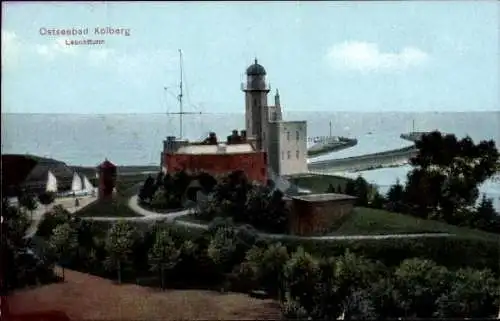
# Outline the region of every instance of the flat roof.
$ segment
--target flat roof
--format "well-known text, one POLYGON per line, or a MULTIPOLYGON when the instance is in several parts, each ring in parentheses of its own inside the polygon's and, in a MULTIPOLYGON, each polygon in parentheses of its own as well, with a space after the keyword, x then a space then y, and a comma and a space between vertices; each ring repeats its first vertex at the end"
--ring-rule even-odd
POLYGON ((241 144, 233 144, 225 145, 227 144, 211 145, 189 145, 180 147, 176 153, 179 154, 228 154, 251 153, 255 151, 251 144, 245 143, 241 144))
POLYGON ((332 201, 349 200, 353 200, 357 198, 349 195, 332 193, 325 193, 323 194, 311 194, 296 196, 292 196, 292 199, 301 200, 301 201, 310 202, 325 202, 332 201))

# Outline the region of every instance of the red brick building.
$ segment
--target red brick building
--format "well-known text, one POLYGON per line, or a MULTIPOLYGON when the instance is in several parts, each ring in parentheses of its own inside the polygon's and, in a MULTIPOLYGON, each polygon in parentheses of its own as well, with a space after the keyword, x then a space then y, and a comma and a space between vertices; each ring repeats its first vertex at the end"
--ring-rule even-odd
POLYGON ((226 142, 222 143, 217 142, 217 139, 213 133, 204 142, 198 143, 192 143, 170 140, 165 141, 165 148, 162 157, 162 164, 168 173, 174 173, 183 170, 190 172, 197 172, 204 171, 214 176, 219 175, 223 175, 238 170, 242 170, 246 175, 249 180, 260 182, 264 184, 267 182, 267 157, 265 152, 261 151, 256 151, 254 147, 250 142, 246 141, 246 135, 243 130, 241 136, 237 134, 237 131, 233 131, 233 135, 229 136, 226 142))
POLYGON ((339 226, 352 212, 356 198, 348 195, 328 193, 330 194, 312 194, 292 197, 290 201, 291 213, 289 227, 290 234, 305 236, 320 235, 326 233, 339 226))
POLYGON ((112 198, 113 191, 116 185, 116 181, 117 169, 115 165, 106 159, 105 161, 98 166, 99 180, 99 194, 98 192, 99 199, 108 199, 112 198))

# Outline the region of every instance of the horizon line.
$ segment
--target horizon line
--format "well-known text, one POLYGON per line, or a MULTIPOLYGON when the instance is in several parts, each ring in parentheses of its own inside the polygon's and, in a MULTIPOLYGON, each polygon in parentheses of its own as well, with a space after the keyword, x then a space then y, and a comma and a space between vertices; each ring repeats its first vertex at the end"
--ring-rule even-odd
MULTIPOLYGON (((321 112, 328 113, 354 113, 377 114, 397 113, 408 114, 441 113, 481 113, 500 112, 500 110, 458 110, 454 111, 444 110, 425 110, 415 111, 393 110, 374 111, 352 110, 289 110, 282 113, 317 113, 321 112)), ((3 112, 2 110, 1 115, 91 115, 95 116, 106 115, 155 115, 176 116, 174 115, 168 115, 163 112, 120 112, 98 113, 67 112, 3 112)), ((235 112, 237 111, 225 112, 221 111, 219 112, 202 112, 198 115, 211 114, 209 115, 226 114, 244 114, 246 111, 235 112)))

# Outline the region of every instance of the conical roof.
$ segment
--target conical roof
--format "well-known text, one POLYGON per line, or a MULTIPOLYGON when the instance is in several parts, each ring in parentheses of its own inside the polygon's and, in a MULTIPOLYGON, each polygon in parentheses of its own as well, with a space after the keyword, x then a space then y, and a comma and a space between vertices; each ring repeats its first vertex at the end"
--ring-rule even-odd
POLYGON ((116 168, 116 165, 115 165, 107 159, 105 159, 105 161, 99 165, 99 168, 116 168))

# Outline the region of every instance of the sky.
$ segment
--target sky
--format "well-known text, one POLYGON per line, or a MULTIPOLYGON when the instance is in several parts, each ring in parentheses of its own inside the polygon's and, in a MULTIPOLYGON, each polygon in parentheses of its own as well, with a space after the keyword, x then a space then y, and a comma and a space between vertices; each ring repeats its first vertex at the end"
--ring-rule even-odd
POLYGON ((2 113, 78 113, 91 114, 176 112, 178 108, 179 48, 183 55, 185 111, 236 113, 244 112, 244 95, 239 87, 245 79, 245 69, 256 59, 266 68, 268 81, 273 91, 278 87, 284 111, 399 111, 408 112, 431 111, 500 111, 499 24, 500 2, 493 1, 329 2, 153 2, 147 3, 121 2, 22 2, 2 2, 2 113), (88 29, 88 35, 48 35, 49 29, 88 29), (128 29, 117 34, 95 34, 95 28, 128 29), (101 41, 95 44, 71 44, 84 39, 101 41))

